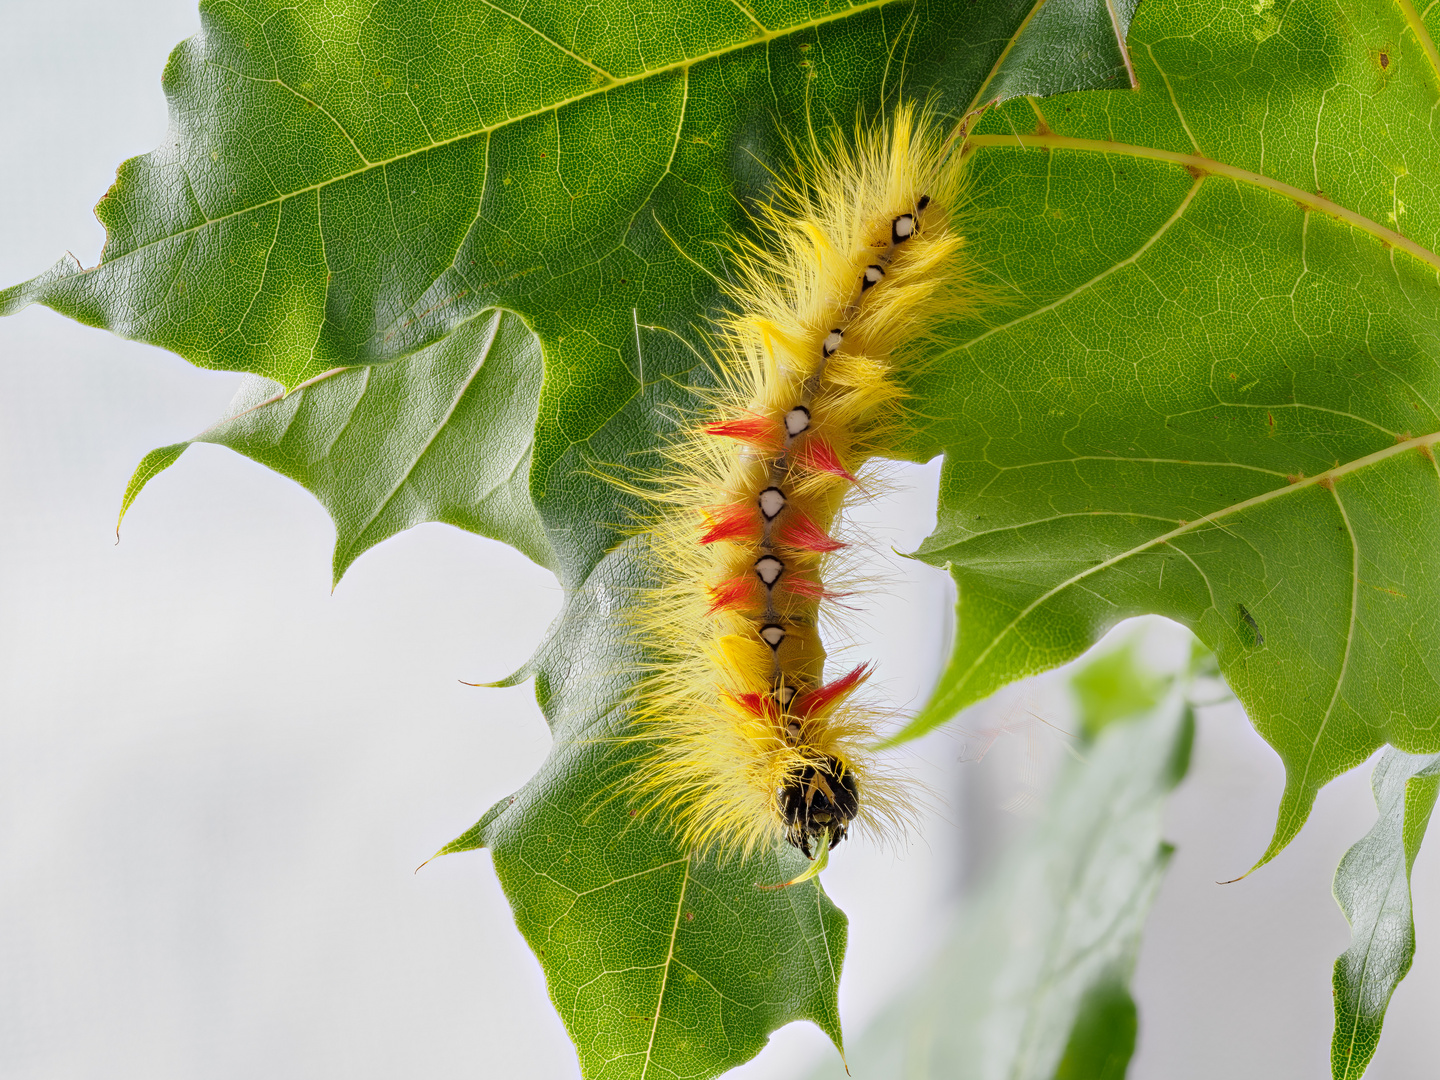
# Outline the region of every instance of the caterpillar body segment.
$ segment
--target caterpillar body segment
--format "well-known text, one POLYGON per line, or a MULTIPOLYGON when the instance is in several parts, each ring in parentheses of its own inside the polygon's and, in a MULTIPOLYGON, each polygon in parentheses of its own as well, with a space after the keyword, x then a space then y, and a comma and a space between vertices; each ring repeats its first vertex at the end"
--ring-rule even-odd
POLYGON ((778 177, 778 193, 758 214, 759 238, 736 243, 730 313, 715 328, 710 412, 669 448, 649 548, 658 585, 636 605, 632 616, 654 662, 639 691, 633 715, 645 751, 636 774, 642 807, 667 819, 686 848, 742 857, 784 840, 814 860, 809 877, 856 823, 882 833, 906 816, 905 788, 874 761, 870 751, 881 715, 857 695, 872 670, 866 664, 827 680, 820 627, 858 583, 843 581, 846 544, 839 521, 846 501, 867 486, 867 461, 894 451, 905 431, 904 388, 896 374, 917 363, 938 323, 971 312, 979 301, 958 224, 964 201, 963 126, 945 134, 930 111, 903 104, 887 119, 796 149, 793 175, 778 177))

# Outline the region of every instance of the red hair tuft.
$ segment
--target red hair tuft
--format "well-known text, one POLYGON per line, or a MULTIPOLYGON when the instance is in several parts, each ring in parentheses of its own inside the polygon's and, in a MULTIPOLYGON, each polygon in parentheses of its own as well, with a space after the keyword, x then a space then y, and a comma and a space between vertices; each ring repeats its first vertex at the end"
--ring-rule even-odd
POLYGON ((745 578, 731 578, 707 587, 710 604, 707 614, 715 614, 722 609, 747 606, 755 606, 759 600, 756 581, 745 578))
POLYGON ((842 699, 847 696, 868 678, 873 669, 871 664, 866 663, 858 666, 845 675, 804 695, 792 709, 797 715, 806 718, 832 707, 842 699))
MULTIPOLYGON (((833 592, 825 588, 820 582, 801 576, 790 577, 783 587, 791 594, 819 602, 836 602, 852 594, 845 592, 833 592)), ((847 607, 850 605, 839 605, 847 607)))
POLYGON ((846 469, 839 456, 831 444, 823 439, 812 437, 806 441, 797 454, 797 463, 802 467, 813 471, 836 476, 854 483, 858 482, 855 476, 846 469))
POLYGON ((783 445, 783 439, 780 433, 781 425, 772 419, 752 414, 741 418, 716 422, 705 425, 703 430, 710 435, 729 438, 757 446, 777 448, 783 445))
POLYGON ((703 511, 706 531, 698 543, 706 544, 727 540, 756 540, 761 532, 757 509, 746 503, 709 508, 703 511))
POLYGON ((781 531, 781 538, 787 544, 798 549, 820 553, 828 553, 836 551, 847 545, 834 539, 824 532, 809 519, 797 511, 793 511, 789 520, 781 531))
POLYGON ((775 702, 773 697, 756 693, 731 694, 725 693, 729 700, 743 711, 756 718, 774 720, 778 719, 775 702))

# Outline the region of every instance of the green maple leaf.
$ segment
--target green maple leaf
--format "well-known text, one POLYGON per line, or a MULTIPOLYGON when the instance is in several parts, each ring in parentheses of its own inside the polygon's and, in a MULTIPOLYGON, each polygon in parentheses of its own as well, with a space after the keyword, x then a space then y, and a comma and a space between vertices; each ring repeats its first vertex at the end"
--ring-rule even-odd
POLYGON ((1434 564, 1440 549, 1440 477, 1432 448, 1440 438, 1440 202, 1431 193, 1440 169, 1440 144, 1427 119, 1440 94, 1440 60, 1426 27, 1408 6, 1146 2, 1128 38, 1139 89, 1010 103, 985 120, 975 182, 990 225, 976 231, 985 261, 1013 288, 1013 301, 989 322, 961 328, 916 393, 934 421, 915 433, 912 455, 946 454, 938 527, 918 555, 951 571, 959 587, 959 635, 948 671, 910 733, 929 729, 1006 682, 1076 657, 1107 627, 1126 615, 1155 611, 1186 623, 1211 649, 1254 724, 1284 760, 1288 779, 1268 860, 1300 830, 1317 790, 1388 742, 1411 753, 1439 750, 1440 670, 1433 641, 1440 607, 1434 564))

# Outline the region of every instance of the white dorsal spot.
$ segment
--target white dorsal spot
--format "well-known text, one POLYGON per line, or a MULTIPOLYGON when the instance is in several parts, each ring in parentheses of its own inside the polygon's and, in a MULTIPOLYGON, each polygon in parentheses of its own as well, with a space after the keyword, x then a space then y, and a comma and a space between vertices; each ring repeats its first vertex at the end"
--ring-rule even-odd
POLYGON ((782 683, 777 690, 777 696, 782 707, 788 707, 796 695, 796 688, 786 683, 782 683))
POLYGON ((811 419, 810 411, 805 406, 797 406, 785 414, 784 421, 785 428, 788 436, 795 437, 807 430, 810 425, 811 419))
POLYGON ((872 264, 866 267, 862 275, 862 292, 870 288, 875 285, 885 276, 885 272, 881 266, 872 264))
POLYGON ((801 734, 801 728, 799 724, 794 722, 787 725, 787 733, 792 740, 798 740, 801 734))
POLYGON ((784 510, 788 501, 784 493, 780 488, 771 486, 761 491, 757 501, 762 514, 767 521, 773 520, 784 510))
POLYGON ((832 330, 825 338, 822 344, 822 355, 827 358, 835 353, 840 347, 843 341, 844 335, 842 330, 837 328, 832 330))
POLYGON ((892 240, 898 243, 911 237, 914 232, 914 218, 912 214, 904 214, 893 220, 892 227, 892 240))
POLYGON ((774 650, 778 649, 786 635, 785 629, 777 624, 766 624, 760 631, 761 638, 774 650))
POLYGON ((764 555, 754 563, 754 569, 758 577, 767 588, 774 586, 784 571, 784 565, 782 561, 772 555, 764 555))

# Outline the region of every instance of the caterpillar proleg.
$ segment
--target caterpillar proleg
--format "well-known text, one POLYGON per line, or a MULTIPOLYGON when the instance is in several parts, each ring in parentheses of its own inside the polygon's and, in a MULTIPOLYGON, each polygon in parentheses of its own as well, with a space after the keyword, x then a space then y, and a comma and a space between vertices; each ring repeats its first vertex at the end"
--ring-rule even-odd
POLYGON ((648 811, 667 817, 685 847, 742 857, 785 840, 813 860, 807 879, 857 823, 881 834, 904 817, 904 786, 878 766, 871 751, 880 715, 856 695, 872 671, 867 664, 826 680, 819 623, 841 600, 844 544, 835 533, 846 500, 865 488, 868 462, 898 446, 907 416, 899 373, 916 361, 937 324, 976 309, 979 290, 958 224, 964 203, 966 123, 943 129, 932 111, 906 103, 884 118, 810 138, 757 216, 758 234, 731 247, 730 313, 717 321, 712 348, 716 388, 708 393, 709 411, 668 448, 649 545, 657 586, 638 601, 632 616, 655 664, 640 686, 634 712, 639 737, 648 747, 638 766, 639 798, 648 811))

